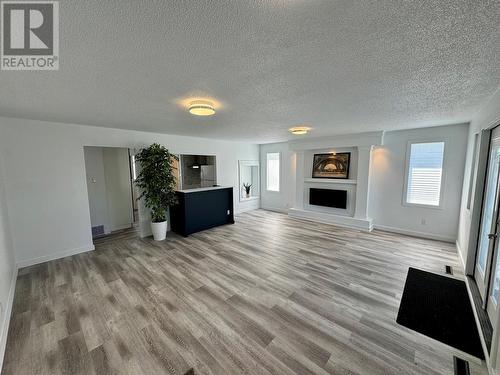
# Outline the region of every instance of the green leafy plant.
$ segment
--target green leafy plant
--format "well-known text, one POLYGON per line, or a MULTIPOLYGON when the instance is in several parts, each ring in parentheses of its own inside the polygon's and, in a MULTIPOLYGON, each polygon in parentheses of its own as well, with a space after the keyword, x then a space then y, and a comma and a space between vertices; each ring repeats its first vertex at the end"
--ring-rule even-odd
POLYGON ((167 148, 155 143, 141 150, 136 156, 136 161, 140 163, 141 170, 135 182, 141 191, 140 195, 138 199, 144 198, 146 207, 151 208, 152 222, 161 222, 166 221, 168 207, 177 204, 177 198, 175 194, 176 182, 173 172, 172 161, 178 159, 178 157, 170 153, 167 148))
POLYGON ((250 194, 252 184, 248 183, 243 183, 243 186, 246 192, 246 194, 250 194))

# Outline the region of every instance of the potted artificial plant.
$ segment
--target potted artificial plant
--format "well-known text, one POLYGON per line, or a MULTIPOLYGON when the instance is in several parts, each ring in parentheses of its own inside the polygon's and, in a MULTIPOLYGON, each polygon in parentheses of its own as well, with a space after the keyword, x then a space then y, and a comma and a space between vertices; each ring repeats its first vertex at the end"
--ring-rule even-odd
POLYGON ((166 239, 167 227, 167 213, 169 207, 177 203, 177 198, 175 194, 176 182, 171 162, 178 157, 170 153, 167 148, 155 143, 141 150, 136 156, 136 160, 140 165, 140 172, 135 182, 141 191, 140 195, 138 199, 144 198, 145 204, 151 211, 151 227, 154 240, 159 241, 166 239))
POLYGON ((252 184, 248 183, 243 183, 243 187, 246 193, 246 198, 250 198, 251 188, 252 184))

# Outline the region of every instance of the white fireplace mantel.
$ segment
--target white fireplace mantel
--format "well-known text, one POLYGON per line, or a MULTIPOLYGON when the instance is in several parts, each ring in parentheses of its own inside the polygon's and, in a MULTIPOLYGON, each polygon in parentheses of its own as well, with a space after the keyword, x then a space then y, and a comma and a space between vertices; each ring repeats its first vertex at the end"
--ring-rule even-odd
POLYGON ((337 179, 317 178, 307 178, 303 180, 305 181, 304 182, 308 183, 312 183, 333 184, 338 184, 355 185, 357 184, 357 180, 349 179, 337 179))
POLYGON ((383 138, 383 132, 373 132, 354 135, 331 137, 292 142, 289 149, 295 152, 295 200, 292 208, 288 211, 290 216, 303 219, 349 227, 369 231, 373 230, 373 221, 369 214, 370 171, 372 152, 374 146, 382 144, 383 138), (310 154, 324 150, 341 149, 343 148, 355 148, 357 152, 357 169, 351 179, 322 179, 310 178, 310 171, 305 166, 310 154), (306 200, 308 196, 306 190, 311 186, 322 185, 332 189, 343 186, 350 192, 351 197, 348 201, 351 207, 341 213, 338 209, 317 209, 310 206, 306 200))

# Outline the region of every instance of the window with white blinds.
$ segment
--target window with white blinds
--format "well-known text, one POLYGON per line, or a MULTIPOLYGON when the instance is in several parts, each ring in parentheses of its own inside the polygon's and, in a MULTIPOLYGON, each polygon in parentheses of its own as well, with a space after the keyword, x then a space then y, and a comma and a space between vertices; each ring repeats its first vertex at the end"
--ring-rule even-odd
POLYGON ((441 189, 443 170, 444 146, 444 142, 433 142, 431 143, 413 143, 409 144, 409 153, 407 171, 406 203, 411 204, 440 207, 441 201, 441 189))

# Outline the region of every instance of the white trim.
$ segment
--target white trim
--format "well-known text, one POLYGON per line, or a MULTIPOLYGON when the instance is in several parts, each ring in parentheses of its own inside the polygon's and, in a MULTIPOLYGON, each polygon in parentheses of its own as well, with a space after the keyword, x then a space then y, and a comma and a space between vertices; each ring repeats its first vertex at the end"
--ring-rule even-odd
POLYGON ((16 264, 17 268, 22 268, 54 260, 74 255, 95 250, 95 246, 92 244, 77 248, 55 253, 39 257, 21 261, 16 264))
POLYGON ((7 301, 5 308, 4 317, 1 328, 0 333, 0 373, 2 369, 5 352, 10 321, 12 310, 15 292, 16 283, 17 279, 18 270, 17 266, 14 270, 11 281, 9 293, 7 301))
POLYGON ((112 230, 108 233, 106 234, 112 233, 133 227, 133 223, 129 223, 127 224, 126 224, 118 226, 112 230))
POLYGON ((421 238, 442 241, 446 242, 455 243, 457 238, 452 237, 444 236, 436 234, 424 232, 415 231, 399 228, 382 225, 376 224, 375 223, 374 228, 378 230, 389 232, 406 235, 421 238))
MULTIPOLYGON (((234 214, 237 215, 246 212, 257 210, 260 208, 258 204, 249 205, 251 204, 247 205, 246 205, 243 207, 240 206, 239 208, 234 210, 234 214)), ((256 200, 252 201, 254 202, 250 201, 252 203, 258 203, 256 198, 256 200)))
POLYGON ((260 198, 260 196, 251 196, 247 198, 245 196, 244 198, 240 197, 240 203, 242 203, 255 200, 259 200, 260 198))
POLYGON ((258 160, 238 160, 238 182, 239 190, 238 192, 239 202, 245 202, 247 201, 260 199, 261 191, 261 186, 260 177, 261 179, 260 161, 258 160), (243 166, 250 166, 250 167, 254 166, 258 167, 258 178, 259 180, 257 184, 252 183, 252 186, 255 185, 259 187, 259 195, 257 196, 243 197, 242 194, 242 190, 243 188, 241 178, 241 167, 243 166))
MULTIPOLYGON (((478 164, 479 164, 480 144, 480 132, 473 134, 472 156, 470 173, 467 177, 469 186, 467 190, 466 211, 470 214, 471 209, 473 206, 473 196, 475 192, 474 188, 476 183, 478 164)), ((464 169, 464 180, 465 178, 465 171, 464 169)))
POLYGON ((447 143, 446 140, 438 138, 439 139, 427 140, 409 140, 407 143, 406 155, 405 168, 405 173, 403 189, 402 205, 406 207, 414 207, 444 210, 444 189, 446 182, 446 172, 445 168, 447 143), (407 201, 408 189, 408 183, 410 170, 411 146, 414 144, 425 144, 427 143, 443 143, 443 151, 442 170, 441 175, 440 190, 439 205, 432 205, 412 203, 407 201))
POLYGON ((457 252, 459 256, 459 258, 462 268, 464 271, 464 275, 466 276, 465 266, 465 262, 463 256, 461 248, 459 244, 458 239, 455 241, 456 249, 457 247, 457 252))
POLYGON ((321 212, 311 211, 295 208, 291 208, 288 213, 290 217, 298 219, 302 219, 312 221, 328 224, 338 225, 339 226, 371 232, 373 228, 373 222, 371 218, 363 219, 352 217, 325 213, 321 212))
POLYGON ((265 206, 267 207, 262 206, 261 209, 268 211, 275 212, 279 213, 288 214, 289 210, 285 208, 275 207, 269 206, 265 206))
MULTIPOLYGON (((444 210, 443 204, 441 204, 438 206, 423 204, 413 203, 409 203, 405 201, 403 201, 402 205, 406 207, 410 207, 423 208, 438 210, 444 210)), ((442 186, 444 186, 443 181, 442 182, 442 186)), ((441 198, 440 201, 442 202, 441 198)), ((440 188, 443 189, 443 188, 444 187, 440 188)), ((407 189, 404 190, 407 191, 407 189)), ((406 201, 406 196, 405 199, 406 201)))
POLYGON ((307 178, 303 180, 306 183, 317 183, 338 184, 346 184, 355 185, 357 184, 357 180, 347 179, 336 179, 316 178, 307 178))

